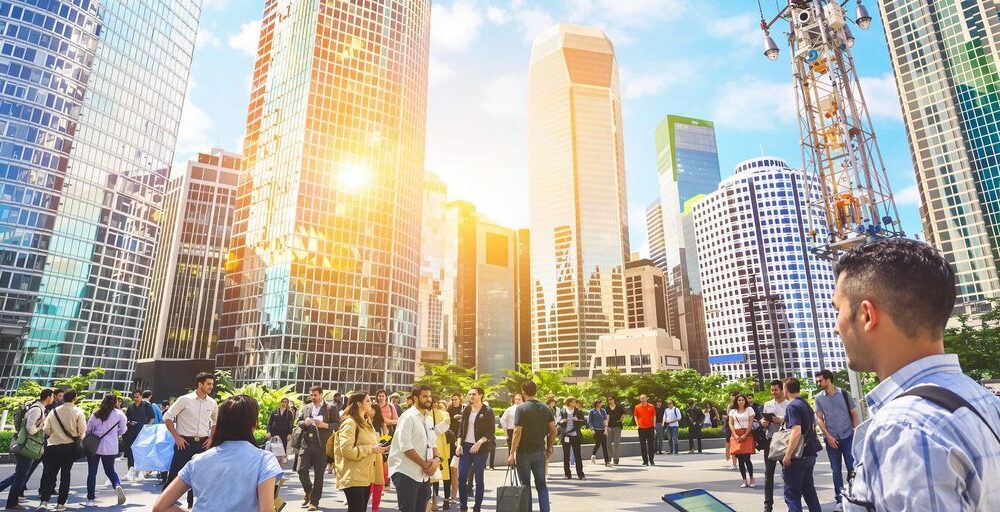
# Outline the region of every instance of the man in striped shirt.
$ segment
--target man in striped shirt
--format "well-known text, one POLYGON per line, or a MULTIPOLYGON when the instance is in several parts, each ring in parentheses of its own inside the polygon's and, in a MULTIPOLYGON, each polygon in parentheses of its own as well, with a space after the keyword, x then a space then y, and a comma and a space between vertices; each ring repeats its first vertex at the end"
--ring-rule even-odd
POLYGON ((833 301, 838 313, 836 328, 846 347, 849 367, 857 371, 875 372, 882 382, 865 398, 873 417, 858 427, 852 447, 856 458, 855 477, 849 482, 843 498, 845 511, 929 512, 1000 511, 1000 419, 1000 400, 961 372, 957 356, 944 353, 944 329, 955 303, 955 272, 934 248, 921 242, 899 239, 875 241, 851 250, 838 261, 835 271, 838 279, 833 301), (970 407, 959 407, 952 413, 924 397, 900 395, 926 384, 946 389, 965 399, 970 407))

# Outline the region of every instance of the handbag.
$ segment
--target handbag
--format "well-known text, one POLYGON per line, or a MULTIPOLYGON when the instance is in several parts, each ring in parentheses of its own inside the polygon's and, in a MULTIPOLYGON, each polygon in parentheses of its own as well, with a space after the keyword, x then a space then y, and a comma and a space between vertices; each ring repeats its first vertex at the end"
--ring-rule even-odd
POLYGON ((520 485, 516 471, 513 471, 513 466, 508 466, 502 485, 497 489, 496 506, 497 512, 531 512, 531 499, 529 486, 524 485, 520 485), (509 477, 511 485, 506 485, 509 477))
POLYGON ((22 414, 19 422, 15 425, 17 432, 10 444, 9 453, 33 460, 37 460, 41 458, 44 452, 44 433, 40 430, 34 434, 27 434, 27 410, 35 406, 31 406, 22 414))
POLYGON ((740 442, 736 437, 749 431, 745 428, 737 428, 733 433, 734 435, 729 438, 729 450, 731 454, 736 455, 752 454, 755 453, 755 438, 751 435, 749 435, 740 442))
POLYGON ((297 426, 293 430, 289 436, 288 440, 287 453, 293 454, 301 449, 302 435, 302 428, 297 426))
MULTIPOLYGON (((791 437, 792 431, 783 427, 773 434, 770 443, 768 459, 774 461, 780 461, 784 459, 791 437)), ((798 444, 795 450, 792 454, 792 459, 801 459, 804 453, 805 439, 803 439, 798 444)))
POLYGON ((82 442, 82 447, 85 454, 88 457, 96 455, 100 442, 117 426, 112 426, 101 436, 91 433, 86 434, 82 442))
POLYGON ((85 451, 81 439, 77 436, 71 436, 58 415, 57 411, 53 409, 52 414, 56 419, 60 426, 64 434, 65 434, 73 439, 72 448, 72 458, 75 460, 85 457, 85 451))

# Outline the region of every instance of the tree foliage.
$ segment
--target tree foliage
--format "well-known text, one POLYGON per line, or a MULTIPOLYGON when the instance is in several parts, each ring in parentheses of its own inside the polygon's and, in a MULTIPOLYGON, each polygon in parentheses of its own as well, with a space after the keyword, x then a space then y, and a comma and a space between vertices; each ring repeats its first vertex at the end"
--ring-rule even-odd
POLYGON ((424 375, 415 381, 414 385, 426 385, 431 387, 440 398, 455 392, 465 394, 472 387, 482 387, 487 399, 494 398, 499 387, 491 383, 492 375, 488 374, 481 374, 477 376, 475 368, 468 369, 459 366, 451 362, 440 364, 424 363, 424 375))
POLYGON ((997 356, 1000 351, 1000 300, 992 300, 992 309, 977 318, 973 318, 968 315, 959 315, 959 327, 946 329, 944 340, 946 352, 957 354, 960 364, 964 372, 975 380, 1000 378, 1000 360, 997 356))
POLYGON ((217 401, 220 403, 232 396, 245 395, 250 397, 257 401, 259 408, 259 425, 262 427, 266 426, 271 413, 279 408, 281 400, 287 398, 295 407, 300 407, 302 402, 300 394, 294 391, 294 384, 275 389, 261 384, 248 384, 248 385, 233 389, 229 387, 217 393, 217 401))

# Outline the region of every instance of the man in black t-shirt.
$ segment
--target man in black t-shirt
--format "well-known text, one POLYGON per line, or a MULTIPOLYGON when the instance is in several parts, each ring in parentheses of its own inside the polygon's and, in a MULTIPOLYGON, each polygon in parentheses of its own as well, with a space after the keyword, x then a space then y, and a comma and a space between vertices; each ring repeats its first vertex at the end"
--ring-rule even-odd
POLYGON ((537 385, 532 381, 526 381, 521 385, 524 403, 519 406, 515 412, 514 430, 508 464, 516 464, 517 475, 521 485, 531 486, 532 477, 538 496, 539 508, 540 512, 549 512, 549 499, 545 477, 545 470, 547 459, 551 455, 556 435, 555 419, 550 409, 536 400, 537 385))
POLYGON ((809 512, 822 512, 814 482, 813 473, 817 455, 821 449, 815 430, 814 411, 808 403, 800 397, 800 380, 793 378, 789 378, 784 380, 784 391, 786 399, 790 401, 786 411, 785 424, 792 433, 782 464, 782 472, 784 484, 784 498, 789 512, 802 512, 801 499, 805 498, 809 512), (800 443, 804 443, 803 456, 793 460, 792 455, 800 443))

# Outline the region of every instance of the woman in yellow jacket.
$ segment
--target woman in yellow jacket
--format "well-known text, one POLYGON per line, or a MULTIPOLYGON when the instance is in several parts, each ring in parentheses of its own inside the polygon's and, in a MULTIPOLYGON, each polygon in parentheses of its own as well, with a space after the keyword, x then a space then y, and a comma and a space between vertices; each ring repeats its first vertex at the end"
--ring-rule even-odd
POLYGON ((448 510, 450 507, 451 476, 448 461, 450 457, 450 451, 451 447, 446 435, 450 423, 450 419, 447 410, 447 406, 445 402, 439 401, 435 406, 433 413, 435 429, 437 433, 437 450, 441 457, 441 476, 440 480, 436 480, 432 479, 433 487, 431 510, 438 511, 437 500, 439 490, 440 482, 444 481, 444 509, 448 510))
POLYGON ((371 404, 367 394, 363 392, 356 392, 349 397, 341 416, 341 423, 336 435, 331 437, 333 444, 333 456, 336 467, 336 487, 344 491, 348 505, 348 512, 363 512, 367 510, 371 484, 383 484, 382 454, 388 449, 379 445, 379 437, 368 418, 371 413, 371 404))

